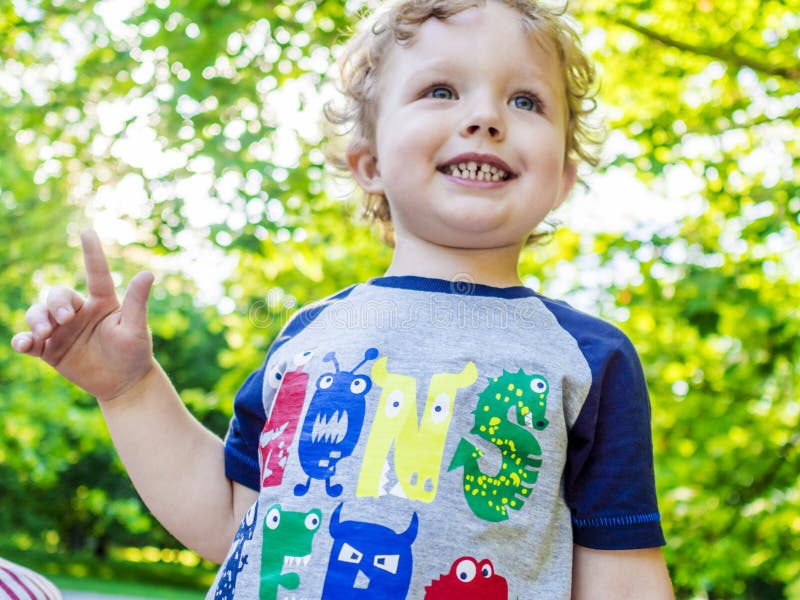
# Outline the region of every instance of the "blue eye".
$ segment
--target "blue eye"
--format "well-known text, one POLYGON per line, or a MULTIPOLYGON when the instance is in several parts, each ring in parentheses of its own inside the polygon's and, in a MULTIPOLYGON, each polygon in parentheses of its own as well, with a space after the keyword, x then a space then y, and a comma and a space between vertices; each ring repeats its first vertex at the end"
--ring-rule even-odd
POLYGON ((431 98, 438 99, 449 100, 454 98, 454 93, 449 88, 440 86, 431 89, 428 94, 431 98))
POLYGON ((531 111, 541 111, 541 103, 537 100, 527 95, 518 95, 512 98, 511 102, 514 107, 522 110, 531 111))

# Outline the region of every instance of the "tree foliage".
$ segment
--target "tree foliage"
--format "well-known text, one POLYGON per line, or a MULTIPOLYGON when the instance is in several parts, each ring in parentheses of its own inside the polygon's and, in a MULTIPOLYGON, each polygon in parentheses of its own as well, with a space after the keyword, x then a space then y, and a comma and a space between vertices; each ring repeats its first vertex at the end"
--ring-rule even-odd
POLYGON ((636 164, 637 175, 658 189, 679 172, 699 182, 691 197, 701 209, 674 226, 644 237, 635 231, 621 239, 594 239, 595 249, 607 262, 619 254, 636 257, 639 275, 630 287, 611 291, 630 316, 624 324, 642 351, 655 404, 654 416, 661 502, 670 541, 668 555, 678 590, 703 590, 724 596, 781 597, 785 585, 800 580, 800 563, 795 559, 800 549, 800 491, 797 475, 800 464, 800 438, 798 434, 800 353, 800 247, 799 157, 800 79, 798 56, 800 3, 703 0, 689 3, 662 2, 591 3, 581 15, 588 26, 602 29, 606 42, 597 52, 604 68, 604 99, 613 115, 609 127, 635 142, 635 150, 615 157, 616 164, 636 164))
MULTIPOLYGON (((355 207, 341 200, 342 185, 324 171, 319 116, 337 43, 361 5, 336 1, 265 3, 219 0, 158 0, 141 4, 91 0, 33 0, 0 4, 0 177, 2 289, 0 331, 6 339, 22 325, 24 309, 43 285, 73 282, 80 271, 75 234, 82 223, 115 224, 105 235, 123 242, 112 250, 112 264, 121 282, 143 264, 160 272, 159 291, 151 308, 157 353, 191 407, 222 435, 233 393, 247 372, 259 366, 265 350, 291 308, 382 272, 390 254, 367 228, 350 226, 355 207), (233 265, 218 303, 203 302, 201 291, 215 264, 233 265), (186 276, 187 257, 199 257, 199 282, 186 276)), ((611 274, 624 264, 627 277, 598 277, 589 291, 598 312, 618 322, 635 340, 645 364, 652 398, 660 503, 668 539, 667 557, 679 597, 799 597, 800 563, 799 423, 800 293, 798 122, 800 115, 800 1, 708 0, 580 0, 572 8, 603 74, 600 98, 610 132, 604 171, 628 173, 671 202, 685 206, 686 217, 664 227, 644 224, 621 235, 577 233, 564 224, 550 244, 526 252, 522 270, 545 289, 564 289, 564 272, 579 272, 569 297, 586 297, 586 269, 611 274)), ((2 528, 67 547, 113 543, 172 543, 132 496, 92 401, 47 370, 0 347, 0 499, 2 528)))

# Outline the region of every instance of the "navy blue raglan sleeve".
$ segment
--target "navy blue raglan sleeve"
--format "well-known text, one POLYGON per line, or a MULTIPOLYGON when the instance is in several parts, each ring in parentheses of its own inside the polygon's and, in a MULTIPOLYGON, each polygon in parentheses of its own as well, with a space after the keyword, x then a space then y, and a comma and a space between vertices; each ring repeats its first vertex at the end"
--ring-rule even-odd
POLYGON ((607 325, 594 332, 585 333, 579 343, 592 371, 592 385, 576 421, 570 431, 565 479, 565 496, 572 513, 574 543, 596 549, 631 549, 661 546, 664 542, 656 499, 651 428, 651 414, 649 396, 640 360, 631 342, 618 330, 607 325))
POLYGON ((607 550, 648 548, 664 545, 655 489, 650 401, 641 362, 633 345, 623 332, 606 322, 576 310, 565 303, 541 297, 558 322, 575 340, 591 371, 591 385, 577 416, 568 433, 567 457, 564 475, 564 495, 572 515, 573 539, 576 544, 590 548, 607 550))
POLYGON ((237 393, 234 400, 234 411, 225 440, 225 471, 228 478, 256 491, 260 490, 258 455, 258 441, 266 418, 263 401, 264 376, 266 364, 251 374, 246 380, 237 393))

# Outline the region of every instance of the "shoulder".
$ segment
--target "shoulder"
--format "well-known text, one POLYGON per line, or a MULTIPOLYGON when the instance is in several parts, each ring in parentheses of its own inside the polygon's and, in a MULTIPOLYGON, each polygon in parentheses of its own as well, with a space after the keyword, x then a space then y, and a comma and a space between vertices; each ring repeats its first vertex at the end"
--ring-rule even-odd
POLYGON ((566 302, 561 300, 556 300, 537 294, 537 297, 554 317, 562 328, 575 339, 579 347, 591 365, 597 361, 615 355, 636 356, 636 351, 629 337, 617 326, 605 320, 577 309, 566 302))
POLYGON ((355 284, 328 296, 305 305, 296 310, 286 321, 272 342, 259 369, 251 373, 238 392, 236 402, 248 397, 259 407, 264 386, 268 385, 270 376, 266 374, 276 369, 275 361, 285 361, 284 349, 287 344, 306 329, 323 314, 325 310, 348 297, 359 285, 355 284))
POLYGON ((325 312, 333 306, 349 297, 360 285, 354 284, 335 293, 306 305, 300 308, 289 318, 271 346, 268 358, 283 345, 305 329, 325 312))
POLYGON ((298 309, 287 322, 284 329, 300 327, 314 320, 323 312, 333 306, 338 302, 342 301, 351 296, 354 291, 359 288, 359 284, 354 284, 326 297, 314 301, 298 309))

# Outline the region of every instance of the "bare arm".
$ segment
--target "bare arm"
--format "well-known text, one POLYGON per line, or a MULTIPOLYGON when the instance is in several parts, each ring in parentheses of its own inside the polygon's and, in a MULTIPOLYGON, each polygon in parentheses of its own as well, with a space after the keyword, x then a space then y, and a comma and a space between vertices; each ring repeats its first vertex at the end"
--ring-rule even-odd
POLYGON ((33 305, 25 316, 31 331, 14 335, 12 346, 16 351, 41 358, 67 378, 97 398, 116 448, 139 494, 158 520, 179 540, 208 559, 218 561, 223 559, 240 520, 257 496, 256 492, 226 479, 222 441, 206 429, 190 414, 153 356, 151 337, 147 325, 147 301, 154 276, 142 272, 132 279, 121 305, 117 299, 111 275, 98 238, 93 231, 84 231, 82 239, 89 295, 85 299, 73 290, 61 287, 53 288, 44 304, 33 305))
POLYGON ((674 600, 674 595, 664 559, 660 548, 651 548, 635 550, 594 550, 574 544, 573 557, 573 575, 572 600, 606 600, 612 598, 616 600, 674 600))
POLYGON ((186 408, 159 365, 154 363, 153 369, 135 386, 110 402, 100 404, 115 446, 138 492, 149 509, 165 528, 184 544, 209 560, 222 563, 242 516, 257 498, 257 492, 225 478, 223 442, 194 418, 186 408))

